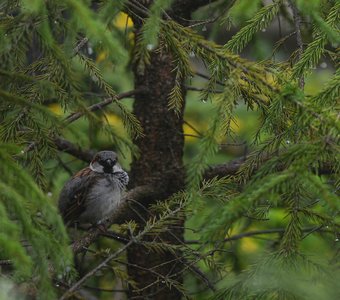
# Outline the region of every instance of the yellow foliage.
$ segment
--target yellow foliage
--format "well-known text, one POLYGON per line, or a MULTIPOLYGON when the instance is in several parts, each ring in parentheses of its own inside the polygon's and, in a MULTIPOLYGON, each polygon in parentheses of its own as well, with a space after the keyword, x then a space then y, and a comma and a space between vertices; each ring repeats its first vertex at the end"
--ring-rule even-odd
POLYGON ((113 113, 106 113, 104 117, 103 116, 104 121, 106 120, 110 125, 114 126, 114 127, 118 134, 124 135, 125 134, 123 121, 122 121, 121 117, 113 113))
POLYGON ((133 22, 131 18, 126 14, 122 12, 120 12, 117 16, 114 21, 114 24, 116 27, 125 29, 125 27, 129 28, 133 26, 133 22))
POLYGON ((316 95, 322 88, 323 84, 325 84, 332 76, 332 72, 329 70, 321 70, 316 73, 310 74, 305 78, 305 94, 308 95, 316 95))
POLYGON ((115 126, 121 126, 119 125, 123 126, 123 124, 122 119, 117 115, 112 113, 109 113, 105 114, 105 117, 109 124, 115 126))
POLYGON ((103 51, 99 53, 96 59, 96 63, 99 63, 105 60, 108 56, 108 52, 107 51, 103 51))
POLYGON ((198 134, 190 127, 186 124, 184 124, 183 127, 183 131, 185 135, 185 143, 192 143, 197 141, 198 139, 192 136, 186 136, 189 135, 193 135, 197 136, 198 134))
MULTIPOLYGON (((240 247, 243 252, 248 253, 256 252, 259 248, 258 242, 257 244, 252 237, 247 238, 247 237, 240 240, 239 239, 240 245, 240 247)), ((228 238, 239 234, 242 233, 242 225, 239 224, 234 226, 229 229, 227 235, 226 234, 225 238, 228 238)))
POLYGON ((252 253, 257 251, 259 247, 259 245, 255 242, 253 238, 244 238, 241 240, 241 244, 240 246, 242 251, 244 251, 246 253, 252 253))
MULTIPOLYGON (((257 96, 256 97, 260 100, 261 100, 266 103, 269 103, 269 100, 267 96, 263 94, 259 94, 256 88, 252 86, 249 82, 241 78, 239 81, 240 86, 244 89, 247 90, 250 95, 252 94, 257 96)), ((270 72, 266 72, 265 75, 265 81, 268 85, 273 87, 274 88, 279 88, 279 84, 278 86, 276 79, 275 81, 275 76, 271 73, 270 72)))
POLYGON ((59 115, 63 115, 63 112, 60 105, 58 104, 50 104, 48 107, 54 114, 59 115))
POLYGON ((135 36, 135 33, 133 32, 129 32, 128 35, 128 39, 129 41, 133 41, 135 36))
POLYGON ((230 123, 230 127, 233 132, 237 133, 241 131, 244 127, 244 123, 240 118, 236 118, 230 123))
POLYGON ((229 228, 225 237, 226 238, 228 238, 239 233, 240 233, 240 231, 242 227, 241 228, 240 224, 235 224, 234 226, 229 228))

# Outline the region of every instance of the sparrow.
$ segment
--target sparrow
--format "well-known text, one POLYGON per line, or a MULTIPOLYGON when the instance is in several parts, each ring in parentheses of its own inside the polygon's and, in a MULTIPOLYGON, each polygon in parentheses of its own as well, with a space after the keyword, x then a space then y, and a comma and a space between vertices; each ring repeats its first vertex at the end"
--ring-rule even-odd
POLYGON ((67 226, 74 224, 99 224, 106 220, 118 206, 129 180, 128 174, 123 170, 117 161, 117 154, 112 151, 100 151, 94 157, 89 166, 81 170, 66 182, 60 194, 59 199, 58 207, 64 221, 67 226))

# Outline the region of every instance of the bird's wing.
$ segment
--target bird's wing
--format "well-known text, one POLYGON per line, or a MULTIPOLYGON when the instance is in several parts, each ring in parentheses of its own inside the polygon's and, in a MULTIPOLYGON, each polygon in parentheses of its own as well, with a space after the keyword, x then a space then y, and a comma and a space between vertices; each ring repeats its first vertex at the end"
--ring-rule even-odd
POLYGON ((98 175, 89 168, 85 168, 73 176, 64 186, 60 194, 59 201, 59 209, 66 224, 72 222, 77 222, 79 216, 83 213, 86 208, 86 198, 90 190, 97 180, 98 175))

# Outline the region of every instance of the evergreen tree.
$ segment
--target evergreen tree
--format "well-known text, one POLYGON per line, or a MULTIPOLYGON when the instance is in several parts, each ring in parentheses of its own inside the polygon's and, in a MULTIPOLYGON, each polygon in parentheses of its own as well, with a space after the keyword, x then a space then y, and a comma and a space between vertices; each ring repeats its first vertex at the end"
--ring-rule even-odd
POLYGON ((336 0, 275 0, 271 1, 225 0, 119 0, 115 1, 57 0, 1 0, 0 5, 0 266, 0 298, 88 299, 95 293, 105 299, 105 293, 125 293, 130 299, 336 299, 339 294, 339 169, 339 95, 340 77, 338 60, 340 2, 336 0), (96 227, 69 239, 56 207, 59 191, 67 178, 90 161, 95 151, 103 149, 115 150, 125 165, 130 167, 131 184, 121 204, 108 221, 110 229, 104 233, 96 227), (231 160, 222 149, 226 145, 237 146, 240 136, 236 129, 239 109, 246 106, 245 118, 257 117, 256 133, 247 140, 247 153, 231 160), (320 89, 311 94, 306 86, 311 77, 318 74, 323 59, 333 73, 320 89), (195 106, 205 105, 212 111, 203 110, 210 122, 203 132, 188 122, 187 117, 195 106), (282 35, 271 45, 272 57, 250 57, 270 30, 282 35), (265 238, 251 260, 244 258, 241 241, 260 236, 265 238), (189 135, 198 139, 198 147, 188 154, 184 138, 189 135), (222 27, 229 34, 235 26, 238 31, 222 42, 216 38, 222 27), (294 51, 279 51, 288 41, 294 41, 294 51), (191 128, 191 135, 182 128, 191 128))

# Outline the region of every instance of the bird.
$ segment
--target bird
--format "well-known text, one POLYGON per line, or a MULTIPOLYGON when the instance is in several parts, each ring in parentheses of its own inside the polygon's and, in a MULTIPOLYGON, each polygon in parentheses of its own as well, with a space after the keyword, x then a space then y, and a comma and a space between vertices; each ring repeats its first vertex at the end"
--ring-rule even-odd
POLYGON ((87 224, 97 225, 103 223, 119 205, 125 189, 129 181, 129 176, 122 168, 118 162, 117 153, 106 150, 96 153, 88 167, 83 169, 78 172, 65 183, 60 193, 58 205, 59 211, 66 226, 87 224))

